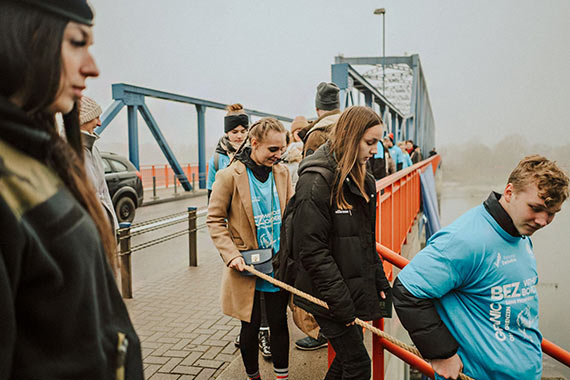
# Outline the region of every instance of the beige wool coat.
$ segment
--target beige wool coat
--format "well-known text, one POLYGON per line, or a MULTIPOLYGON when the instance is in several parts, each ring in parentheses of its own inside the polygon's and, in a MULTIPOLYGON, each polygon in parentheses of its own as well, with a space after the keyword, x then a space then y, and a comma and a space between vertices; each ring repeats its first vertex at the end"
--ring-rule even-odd
MULTIPOLYGON (((226 266, 223 272, 221 288, 221 304, 223 313, 246 322, 250 322, 253 305, 255 289, 255 277, 247 277, 242 275, 237 271, 227 266, 235 258, 241 256, 240 251, 258 248, 257 239, 257 233, 254 220, 248 177, 245 165, 241 161, 237 161, 217 173, 211 194, 207 218, 207 224, 211 238, 226 266)), ((283 164, 278 164, 273 167, 273 173, 281 211, 282 216, 286 205, 293 193, 289 171, 283 164)))

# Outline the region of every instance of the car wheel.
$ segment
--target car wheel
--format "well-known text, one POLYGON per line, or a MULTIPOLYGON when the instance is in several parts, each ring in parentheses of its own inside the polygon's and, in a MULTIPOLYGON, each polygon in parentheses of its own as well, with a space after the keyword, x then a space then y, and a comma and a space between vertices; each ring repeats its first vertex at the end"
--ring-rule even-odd
POLYGON ((124 196, 119 199, 115 207, 116 214, 119 222, 131 222, 134 220, 136 207, 134 201, 128 196, 124 196))

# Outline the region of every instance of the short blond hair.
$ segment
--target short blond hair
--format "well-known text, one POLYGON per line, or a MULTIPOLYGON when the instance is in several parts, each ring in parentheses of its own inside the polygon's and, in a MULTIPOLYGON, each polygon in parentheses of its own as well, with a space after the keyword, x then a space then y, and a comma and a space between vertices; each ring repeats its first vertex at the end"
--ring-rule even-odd
POLYGON ((565 172, 559 168, 556 162, 548 160, 546 157, 538 155, 532 155, 521 160, 509 176, 508 183, 512 184, 515 191, 521 191, 527 186, 534 183, 538 188, 538 195, 545 203, 548 208, 562 203, 568 198, 569 194, 568 186, 569 184, 569 179, 565 172))

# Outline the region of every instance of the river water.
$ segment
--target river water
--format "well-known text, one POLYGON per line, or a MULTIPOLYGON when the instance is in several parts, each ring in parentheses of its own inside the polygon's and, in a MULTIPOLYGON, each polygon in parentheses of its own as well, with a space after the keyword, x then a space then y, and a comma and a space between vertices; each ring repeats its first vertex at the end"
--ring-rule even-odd
MULTIPOLYGON (((544 337, 570 351, 570 283, 569 279, 570 271, 570 202, 566 202, 551 224, 535 233, 532 237, 539 275, 539 282, 537 287, 540 303, 539 325, 544 337)), ((501 193, 505 183, 498 183, 494 185, 467 185, 445 179, 445 170, 441 190, 441 217, 442 226, 447 225, 466 211, 482 203, 487 197, 492 189, 501 193)), ((546 356, 544 363, 544 375, 552 376, 563 375, 570 380, 570 369, 546 356)))

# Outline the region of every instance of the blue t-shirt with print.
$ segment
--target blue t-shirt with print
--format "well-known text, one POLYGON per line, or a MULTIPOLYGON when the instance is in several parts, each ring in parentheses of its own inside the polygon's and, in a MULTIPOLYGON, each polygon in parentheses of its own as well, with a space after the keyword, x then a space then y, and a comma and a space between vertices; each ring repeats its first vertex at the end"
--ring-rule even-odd
POLYGON ((213 185, 217 171, 221 170, 227 167, 230 161, 229 156, 219 153, 214 153, 210 159, 208 163, 207 189, 212 190, 213 185), (214 161, 216 155, 218 155, 218 169, 215 168, 214 161))
POLYGON ((404 164, 405 159, 402 151, 399 147, 395 145, 388 149, 391 156, 396 164, 396 165, 400 163, 404 164))
MULTIPOLYGON (((541 346, 542 336, 538 328, 538 317, 539 307, 536 289, 538 278, 531 240, 527 237, 514 237, 503 230, 490 214, 481 205, 470 210, 450 225, 434 234, 429 240, 427 246, 397 275, 404 287, 416 297, 426 299, 434 299, 435 306, 442 320, 459 344, 458 354, 464 365, 464 373, 476 379, 519 380, 540 380, 542 371, 542 353, 541 346)), ((437 375, 435 379, 444 379, 437 375)))
MULTIPOLYGON (((247 169, 252 206, 257 235, 258 248, 273 248, 273 254, 279 250, 280 242, 281 214, 279 199, 272 172, 266 181, 262 182, 257 179, 249 168, 247 169), (270 195, 273 188, 273 196, 270 195)), ((256 281, 256 290, 267 292, 276 292, 281 289, 262 279, 258 278, 256 281)), ((273 272, 270 276, 274 277, 273 272)))

